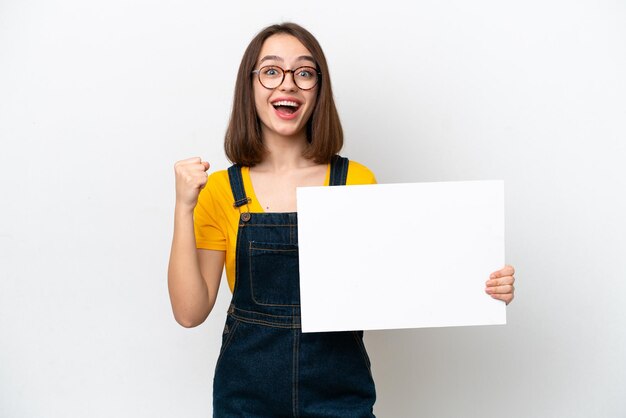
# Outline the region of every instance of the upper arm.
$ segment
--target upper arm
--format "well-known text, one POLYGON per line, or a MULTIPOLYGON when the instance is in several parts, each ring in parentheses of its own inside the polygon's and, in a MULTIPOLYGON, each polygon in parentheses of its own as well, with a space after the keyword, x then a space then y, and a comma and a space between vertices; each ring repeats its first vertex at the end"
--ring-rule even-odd
POLYGON ((206 283, 207 287, 209 301, 208 312, 210 313, 215 303, 224 267, 225 257, 225 251, 200 249, 197 249, 197 254, 201 276, 206 283))

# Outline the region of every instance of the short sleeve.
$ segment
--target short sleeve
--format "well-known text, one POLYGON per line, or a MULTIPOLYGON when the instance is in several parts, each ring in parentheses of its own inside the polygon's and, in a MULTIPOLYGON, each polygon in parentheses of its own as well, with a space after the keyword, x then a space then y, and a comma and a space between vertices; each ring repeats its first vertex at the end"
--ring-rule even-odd
POLYGON ((218 194, 218 189, 215 181, 216 177, 213 173, 208 179, 204 188, 200 193, 197 204, 194 211, 194 229, 197 248, 203 249, 226 251, 226 240, 225 222, 223 210, 218 203, 219 199, 218 194))
POLYGON ((357 185, 378 184, 375 176, 371 170, 365 166, 359 163, 354 161, 349 161, 348 174, 346 182, 347 185, 357 185))

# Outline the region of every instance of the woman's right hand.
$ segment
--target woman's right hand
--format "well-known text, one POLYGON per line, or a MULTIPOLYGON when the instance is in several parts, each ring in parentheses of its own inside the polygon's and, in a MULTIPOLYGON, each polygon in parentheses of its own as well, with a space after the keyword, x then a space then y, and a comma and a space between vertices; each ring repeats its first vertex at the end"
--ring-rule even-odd
POLYGON ((211 312, 215 302, 224 266, 225 251, 198 249, 195 237, 193 212, 198 200, 198 196, 207 183, 209 164, 198 157, 177 161, 174 166, 176 183, 176 203, 174 217, 174 230, 168 270, 168 287, 174 316, 177 322, 186 327, 192 327, 201 324, 211 312))
POLYGON ((206 184, 208 176, 207 171, 211 165, 207 162, 202 160, 199 156, 187 159, 176 162, 174 167, 176 180, 176 204, 192 210, 196 206, 199 194, 206 184))

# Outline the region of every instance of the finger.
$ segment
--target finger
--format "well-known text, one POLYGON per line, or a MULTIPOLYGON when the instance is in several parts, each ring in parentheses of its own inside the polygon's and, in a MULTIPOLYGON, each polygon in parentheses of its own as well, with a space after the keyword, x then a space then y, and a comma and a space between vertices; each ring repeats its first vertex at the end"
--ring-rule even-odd
POLYGON ((185 168, 199 172, 205 172, 209 169, 210 165, 208 162, 199 160, 201 161, 189 162, 191 163, 186 163, 185 168))
POLYGON ((176 173, 180 173, 185 171, 191 165, 196 164, 199 162, 197 161, 190 161, 193 159, 185 159, 187 160, 183 160, 177 161, 174 165, 174 170, 176 173))
POLYGON ((177 182, 181 181, 181 184, 186 184, 193 187, 198 187, 205 184, 207 182, 208 174, 204 170, 204 166, 200 164, 195 164, 195 166, 185 167, 180 169, 177 173, 177 182))
POLYGON ((515 272, 513 266, 507 265, 501 269, 492 273, 491 272, 490 278, 497 278, 505 276, 513 276, 515 272))
POLYGON ((204 162, 200 163, 197 163, 189 164, 183 167, 184 171, 198 175, 202 174, 205 175, 207 174, 208 166, 207 168, 208 163, 204 162))
POLYGON ((501 285, 503 286, 487 287, 485 290, 486 293, 491 294, 502 294, 513 293, 514 291, 514 286, 512 285, 501 285))
POLYGON ((193 158, 189 158, 181 160, 176 162, 175 167, 185 167, 198 165, 201 166, 209 167, 209 163, 202 160, 201 157, 191 157, 193 158))
POLYGON ((490 279, 485 282, 487 287, 497 286, 504 285, 510 285, 514 283, 516 279, 512 276, 505 276, 500 278, 494 279, 490 279))
POLYGON ((196 162, 194 163, 183 163, 175 166, 175 170, 176 174, 186 178, 195 176, 200 177, 206 178, 208 176, 207 172, 208 168, 207 167, 208 163, 204 162, 196 162))
POLYGON ((191 164, 196 164, 202 161, 200 157, 192 157, 186 159, 180 160, 175 163, 175 166, 179 166, 191 164))
POLYGON ((495 299, 504 301, 507 305, 513 300, 514 296, 513 294, 503 294, 505 295, 499 294, 495 294, 490 296, 495 299))

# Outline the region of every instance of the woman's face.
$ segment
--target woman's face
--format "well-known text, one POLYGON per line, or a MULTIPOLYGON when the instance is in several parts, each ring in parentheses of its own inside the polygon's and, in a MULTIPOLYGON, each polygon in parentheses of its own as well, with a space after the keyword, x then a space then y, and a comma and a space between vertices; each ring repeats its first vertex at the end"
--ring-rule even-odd
MULTIPOLYGON (((317 85, 309 90, 302 90, 294 83, 293 72, 285 73, 283 82, 275 88, 269 90, 260 83, 258 76, 254 75, 253 88, 256 110, 261 123, 263 137, 270 135, 277 135, 285 137, 306 136, 306 125, 315 106, 318 86, 317 85)), ((285 70, 292 70, 304 66, 316 68, 316 64, 309 50, 295 37, 285 34, 276 34, 266 39, 261 49, 255 70, 268 66, 277 66, 285 70)))

